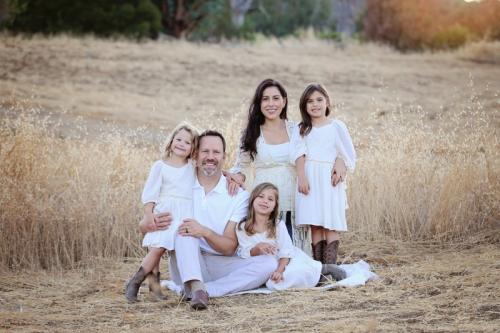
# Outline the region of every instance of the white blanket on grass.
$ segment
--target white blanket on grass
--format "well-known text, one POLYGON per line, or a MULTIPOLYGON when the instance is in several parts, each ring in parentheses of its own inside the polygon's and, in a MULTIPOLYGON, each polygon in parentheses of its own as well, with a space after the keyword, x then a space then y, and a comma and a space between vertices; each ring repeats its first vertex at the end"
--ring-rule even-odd
MULTIPOLYGON (((353 264, 343 264, 338 266, 342 268, 346 271, 347 276, 345 279, 327 284, 320 287, 309 288, 315 290, 328 290, 340 287, 354 287, 366 284, 366 282, 378 279, 377 275, 371 271, 369 264, 362 260, 361 260, 353 264)), ((228 296, 253 293, 251 294, 268 294, 275 292, 264 287, 261 288, 238 292, 226 295, 224 296, 228 296)), ((180 295, 182 291, 182 286, 176 284, 170 280, 162 280, 160 285, 175 292, 180 295)))

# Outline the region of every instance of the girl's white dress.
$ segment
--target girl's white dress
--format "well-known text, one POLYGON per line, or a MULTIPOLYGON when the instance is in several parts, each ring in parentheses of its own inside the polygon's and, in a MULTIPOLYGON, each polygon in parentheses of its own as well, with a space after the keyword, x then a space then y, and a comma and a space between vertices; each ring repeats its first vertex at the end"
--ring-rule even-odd
POLYGON ((190 159, 186 165, 179 167, 174 167, 167 164, 164 161, 160 160, 154 163, 152 167, 142 193, 142 200, 143 204, 155 202, 154 213, 171 212, 173 220, 171 226, 166 230, 161 230, 147 233, 143 240, 142 246, 147 247, 164 248, 168 250, 173 250, 175 235, 179 226, 184 218, 193 218, 192 197, 192 190, 195 178, 194 167, 190 159))
POLYGON ((260 242, 265 242, 274 245, 278 250, 276 257, 277 261, 281 258, 290 258, 289 264, 287 265, 283 274, 283 280, 277 283, 269 279, 266 283, 266 287, 271 290, 283 290, 291 288, 311 288, 317 285, 321 274, 322 266, 321 262, 314 260, 297 247, 293 246, 292 242, 288 233, 284 222, 280 221, 277 226, 276 239, 270 239, 267 232, 257 233, 253 235, 248 235, 244 229, 243 223, 239 224, 236 230, 239 246, 237 250, 237 255, 242 258, 249 258, 251 249, 260 242))
MULTIPOLYGON (((280 213, 283 214, 290 210, 292 214, 291 219, 294 226, 293 235, 293 240, 294 244, 310 254, 310 236, 307 227, 297 227, 294 221, 296 182, 295 160, 299 157, 305 154, 305 146, 300 137, 297 123, 291 121, 287 121, 286 126, 289 142, 275 145, 266 143, 262 133, 258 138, 256 143, 257 153, 254 160, 252 161, 249 153, 239 150, 235 164, 229 172, 234 173, 244 172, 253 164, 255 171, 255 177, 249 192, 254 187, 264 182, 269 182, 275 185, 279 191, 279 205, 280 213)), ((285 219, 284 214, 281 219, 285 219)))
POLYGON ((331 183, 331 173, 336 158, 339 154, 344 160, 348 169, 353 170, 355 165, 356 155, 348 130, 344 123, 338 120, 334 120, 320 127, 313 127, 310 133, 304 139, 307 151, 306 156, 305 170, 310 188, 309 194, 305 195, 297 192, 296 209, 296 223, 300 225, 310 225, 321 226, 330 230, 347 231, 345 212, 347 205, 346 186, 344 181, 333 187, 331 183))

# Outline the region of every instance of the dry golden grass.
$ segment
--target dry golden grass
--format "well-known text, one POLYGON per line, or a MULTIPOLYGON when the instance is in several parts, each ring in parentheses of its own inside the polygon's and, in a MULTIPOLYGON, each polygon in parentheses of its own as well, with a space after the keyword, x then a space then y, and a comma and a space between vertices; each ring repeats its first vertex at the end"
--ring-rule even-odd
POLYGON ((132 330, 243 331, 308 331, 385 332, 389 331, 494 332, 499 323, 499 260, 500 180, 499 114, 500 68, 493 62, 470 62, 464 52, 402 55, 375 45, 347 45, 344 49, 316 40, 211 45, 177 42, 137 43, 63 37, 26 39, 1 35, 0 40, 0 312, 0 330, 39 331, 117 331, 132 330), (193 315, 173 296, 165 303, 124 304, 123 283, 138 263, 140 237, 136 226, 141 214, 140 190, 165 135, 178 121, 186 119, 203 128, 218 128, 229 141, 228 166, 234 159, 238 137, 245 120, 247 103, 258 81, 269 76, 283 81, 290 91, 291 117, 297 121, 297 100, 304 85, 311 80, 323 82, 335 98, 335 116, 347 122, 360 157, 355 173, 349 176, 349 202, 348 219, 351 232, 344 237, 341 257, 348 262, 364 258, 384 278, 365 287, 327 292, 290 292, 265 296, 243 296, 213 300, 209 312, 193 315), (122 260, 133 256, 132 263, 122 260))
POLYGON ((397 332, 497 332, 500 321, 499 287, 498 283, 500 252, 497 245, 442 246, 429 244, 410 244, 392 241, 375 241, 370 243, 348 240, 344 249, 352 255, 370 258, 375 269, 383 278, 362 287, 321 292, 315 291, 291 291, 269 295, 246 295, 212 299, 206 312, 190 312, 186 303, 180 302, 176 295, 167 291, 168 300, 164 302, 153 302, 148 298, 146 285, 141 290, 141 302, 131 305, 124 302, 123 291, 124 281, 139 263, 105 260, 90 269, 49 273, 41 271, 35 273, 19 272, 3 272, 0 282, 0 330, 31 332, 57 331, 88 332, 160 331, 169 332, 397 332))
POLYGON ((476 43, 472 43, 465 46, 458 52, 462 58, 467 60, 479 63, 486 63, 500 65, 500 41, 491 42, 481 41, 476 43))

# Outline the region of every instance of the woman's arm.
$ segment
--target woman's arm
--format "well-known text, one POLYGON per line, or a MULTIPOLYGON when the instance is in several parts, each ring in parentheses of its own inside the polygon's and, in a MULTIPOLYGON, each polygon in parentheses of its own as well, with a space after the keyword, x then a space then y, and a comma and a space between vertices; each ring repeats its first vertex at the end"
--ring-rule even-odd
POLYGON ((229 171, 230 174, 235 176, 235 180, 239 181, 240 183, 244 183, 246 177, 243 173, 243 171, 249 167, 251 165, 252 161, 250 153, 242 150, 240 146, 235 163, 231 169, 229 171))

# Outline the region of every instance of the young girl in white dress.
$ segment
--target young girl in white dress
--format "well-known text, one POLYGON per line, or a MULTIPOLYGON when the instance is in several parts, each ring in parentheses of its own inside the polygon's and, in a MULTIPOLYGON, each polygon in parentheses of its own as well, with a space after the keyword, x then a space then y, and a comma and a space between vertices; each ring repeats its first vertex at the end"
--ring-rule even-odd
POLYGON ((158 299, 164 299, 159 283, 159 275, 152 272, 157 270, 161 257, 166 250, 174 250, 174 241, 177 230, 183 219, 192 217, 192 189, 195 177, 194 166, 190 159, 194 149, 198 133, 196 129, 186 123, 182 123, 173 130, 167 141, 163 159, 155 162, 152 167, 142 193, 142 201, 144 205, 145 219, 149 219, 153 225, 154 214, 168 212, 172 213, 173 221, 168 229, 149 232, 144 237, 142 246, 150 248, 139 269, 132 277, 127 284, 125 294, 128 302, 137 302, 138 289, 147 276, 150 288, 158 299))
POLYGON ((332 168, 337 157, 344 159, 346 166, 352 171, 355 165, 356 155, 351 138, 345 124, 338 120, 332 120, 328 118, 331 104, 328 93, 322 85, 314 83, 307 86, 301 97, 299 105, 302 119, 300 125, 300 134, 305 142, 306 148, 306 156, 297 159, 298 190, 296 202, 296 223, 300 225, 311 225, 311 233, 313 258, 325 264, 336 264, 340 237, 339 232, 347 230, 345 211, 347 207, 346 187, 344 182, 338 182, 338 175, 334 173, 332 168))
POLYGON ((264 254, 275 255, 278 261, 278 266, 266 284, 267 288, 273 290, 284 290, 290 288, 310 288, 316 286, 322 274, 328 274, 337 280, 345 279, 346 274, 344 270, 335 265, 323 265, 318 261, 314 260, 297 247, 293 246, 284 221, 278 221, 279 209, 279 197, 277 187, 270 183, 265 182, 256 186, 250 196, 248 216, 246 220, 239 223, 236 232, 239 245, 236 254, 242 258, 264 254))

